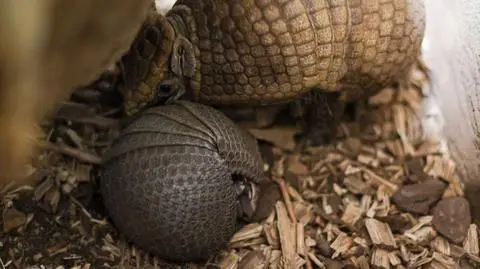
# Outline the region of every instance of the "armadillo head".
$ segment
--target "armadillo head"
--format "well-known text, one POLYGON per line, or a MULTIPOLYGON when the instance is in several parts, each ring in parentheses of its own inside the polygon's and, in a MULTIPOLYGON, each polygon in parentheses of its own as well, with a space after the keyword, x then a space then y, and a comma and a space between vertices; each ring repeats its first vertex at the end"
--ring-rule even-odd
POLYGON ((119 87, 124 99, 124 112, 128 115, 132 115, 148 106, 158 98, 158 94, 170 94, 165 90, 169 91, 172 88, 178 88, 182 86, 177 83, 172 83, 175 79, 182 77, 182 70, 179 71, 179 63, 181 60, 177 55, 183 51, 179 44, 181 40, 186 39, 177 33, 171 21, 164 16, 158 13, 154 6, 152 6, 150 13, 129 50, 121 59, 119 64, 122 74, 119 87))

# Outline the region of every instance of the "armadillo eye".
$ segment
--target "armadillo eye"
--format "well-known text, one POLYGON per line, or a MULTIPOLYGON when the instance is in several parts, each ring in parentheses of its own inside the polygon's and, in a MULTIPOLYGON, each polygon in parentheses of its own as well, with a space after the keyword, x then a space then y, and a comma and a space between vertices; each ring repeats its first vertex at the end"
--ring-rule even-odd
POLYGON ((158 90, 163 93, 170 93, 172 88, 170 84, 164 83, 163 83, 158 86, 158 90))

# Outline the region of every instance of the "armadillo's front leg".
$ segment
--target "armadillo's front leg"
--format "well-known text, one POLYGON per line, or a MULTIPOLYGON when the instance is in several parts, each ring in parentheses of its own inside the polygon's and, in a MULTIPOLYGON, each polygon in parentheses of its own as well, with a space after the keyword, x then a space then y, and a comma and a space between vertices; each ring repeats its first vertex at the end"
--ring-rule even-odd
POLYGON ((326 144, 334 140, 336 136, 338 127, 341 119, 344 113, 345 104, 339 99, 340 94, 336 92, 328 92, 312 91, 307 96, 292 103, 293 108, 300 110, 301 114, 296 116, 304 130, 307 146, 316 146, 326 144))

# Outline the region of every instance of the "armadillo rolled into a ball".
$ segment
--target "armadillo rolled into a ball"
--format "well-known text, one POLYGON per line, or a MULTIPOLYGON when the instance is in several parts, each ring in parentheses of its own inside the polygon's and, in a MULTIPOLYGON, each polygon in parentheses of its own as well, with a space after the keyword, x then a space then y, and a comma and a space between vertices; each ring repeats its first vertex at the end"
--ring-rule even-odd
POLYGON ((141 248, 163 259, 177 262, 205 260, 225 247, 235 231, 238 217, 242 217, 242 211, 248 215, 255 208, 255 196, 251 192, 260 180, 263 164, 255 139, 238 127, 220 112, 206 106, 186 101, 179 101, 169 105, 147 109, 121 133, 105 155, 101 175, 100 186, 106 207, 114 224, 125 237, 141 248), (250 198, 250 210, 245 210, 245 205, 238 200, 242 194, 250 198))

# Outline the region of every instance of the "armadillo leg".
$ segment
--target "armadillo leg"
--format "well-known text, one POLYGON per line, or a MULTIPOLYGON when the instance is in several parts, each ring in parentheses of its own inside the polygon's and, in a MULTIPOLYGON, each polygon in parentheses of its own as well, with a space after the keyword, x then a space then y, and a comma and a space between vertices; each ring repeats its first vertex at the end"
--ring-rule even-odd
POLYGON ((306 96, 293 104, 301 108, 296 117, 305 131, 305 136, 307 145, 312 146, 322 145, 330 142, 335 138, 338 125, 339 127, 340 120, 344 112, 344 103, 339 100, 340 94, 336 92, 328 92, 312 91, 306 96))

